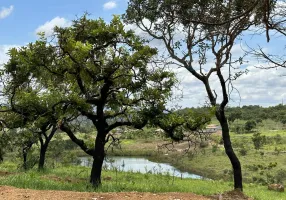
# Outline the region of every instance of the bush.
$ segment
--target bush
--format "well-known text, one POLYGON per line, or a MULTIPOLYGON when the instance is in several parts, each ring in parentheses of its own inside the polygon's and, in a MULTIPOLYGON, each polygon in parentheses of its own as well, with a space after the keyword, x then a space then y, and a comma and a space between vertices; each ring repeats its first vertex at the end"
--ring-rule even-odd
POLYGON ((244 127, 246 131, 250 131, 254 129, 256 126, 256 122, 254 120, 250 120, 245 123, 245 127, 244 127))
POLYGON ((212 152, 215 153, 217 151, 218 147, 218 146, 219 145, 216 144, 212 145, 212 152))
POLYGON ((274 139, 276 143, 277 144, 281 144, 283 142, 282 139, 281 135, 277 134, 274 136, 274 139))
POLYGON ((200 144, 200 148, 205 148, 209 145, 208 141, 201 141, 200 144))
POLYGON ((262 135, 258 132, 256 133, 254 133, 252 139, 255 149, 258 150, 266 143, 266 137, 264 136, 260 136, 262 135))
POLYGON ((244 147, 240 149, 239 152, 241 156, 246 156, 248 151, 246 151, 248 150, 244 147))
POLYGON ((276 173, 275 177, 276 181, 276 183, 283 184, 283 183, 286 179, 286 170, 285 169, 281 169, 276 173))

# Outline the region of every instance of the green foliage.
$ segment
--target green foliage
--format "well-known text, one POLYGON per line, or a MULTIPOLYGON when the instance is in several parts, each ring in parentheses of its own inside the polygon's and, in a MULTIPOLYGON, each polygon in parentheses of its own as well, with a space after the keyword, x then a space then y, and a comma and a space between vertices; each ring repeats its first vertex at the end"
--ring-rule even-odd
POLYGON ((282 144, 283 142, 283 140, 280 134, 276 134, 274 137, 274 139, 277 145, 278 144, 282 144))
POLYGON ((122 133, 121 134, 120 139, 134 139, 132 140, 141 139, 149 140, 156 139, 162 139, 164 135, 162 131, 156 131, 156 128, 145 128, 147 129, 137 130, 136 129, 134 130, 132 129, 126 130, 122 133))
POLYGON ((169 137, 174 140, 177 141, 183 140, 183 138, 188 136, 191 134, 195 135, 196 131, 204 129, 207 123, 208 124, 211 120, 211 119, 214 114, 212 110, 212 108, 206 108, 203 110, 187 109, 175 111, 168 112, 164 113, 164 112, 160 114, 150 122, 152 126, 157 126, 164 130, 167 137, 169 137))
POLYGON ((244 146, 239 150, 240 155, 242 156, 246 156, 248 151, 244 146))
POLYGON ((252 141, 256 150, 262 149, 261 148, 266 142, 266 136, 263 135, 263 136, 258 132, 256 133, 254 133, 252 137, 252 141))
MULTIPOLYGON (((254 175, 253 178, 253 182, 265 185, 274 183, 281 182, 280 179, 278 182, 277 178, 276 180, 277 176, 275 176, 273 172, 273 168, 277 167, 277 163, 270 163, 268 164, 263 165, 261 164, 255 165, 250 165, 246 166, 249 170, 258 172, 258 175, 254 175)), ((283 175, 284 173, 284 171, 279 172, 283 175)))
POLYGON ((247 121, 252 120, 256 122, 257 124, 262 122, 263 120, 270 119, 277 122, 281 122, 283 124, 285 117, 284 117, 286 113, 285 111, 286 105, 278 104, 280 105, 266 107, 262 107, 257 105, 250 105, 239 107, 227 107, 226 111, 229 121, 235 121, 232 119, 239 119, 247 121), (237 116, 238 114, 238 117, 234 117, 237 116))
POLYGON ((256 127, 256 122, 252 120, 250 120, 245 123, 245 127, 244 127, 247 132, 248 130, 248 132, 252 130, 256 127))
POLYGON ((228 120, 228 121, 233 122, 237 119, 240 119, 242 116, 242 112, 240 110, 236 110, 233 112, 228 113, 228 118, 227 116, 228 120))

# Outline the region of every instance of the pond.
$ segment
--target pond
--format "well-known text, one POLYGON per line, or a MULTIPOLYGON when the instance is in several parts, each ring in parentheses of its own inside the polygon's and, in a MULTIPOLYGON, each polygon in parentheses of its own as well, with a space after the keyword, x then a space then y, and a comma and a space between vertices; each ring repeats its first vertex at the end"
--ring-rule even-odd
MULTIPOLYGON (((104 161, 103 168, 106 169, 115 169, 115 168, 120 171, 128 171, 144 173, 161 174, 168 174, 172 176, 184 178, 202 179, 203 177, 198 175, 189 173, 187 172, 183 172, 177 169, 169 164, 165 163, 160 163, 149 161, 148 159, 144 158, 125 157, 115 156, 110 156, 104 161)), ((89 168, 92 164, 92 159, 89 157, 79 157, 81 166, 89 166, 89 168)))

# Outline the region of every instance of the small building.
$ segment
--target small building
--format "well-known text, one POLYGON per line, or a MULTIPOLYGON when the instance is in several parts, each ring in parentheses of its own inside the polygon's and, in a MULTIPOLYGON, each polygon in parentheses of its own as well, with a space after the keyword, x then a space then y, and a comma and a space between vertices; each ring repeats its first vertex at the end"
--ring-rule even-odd
POLYGON ((205 130, 204 131, 204 132, 209 133, 215 133, 219 131, 221 131, 221 126, 214 124, 210 124, 208 125, 207 125, 205 130))

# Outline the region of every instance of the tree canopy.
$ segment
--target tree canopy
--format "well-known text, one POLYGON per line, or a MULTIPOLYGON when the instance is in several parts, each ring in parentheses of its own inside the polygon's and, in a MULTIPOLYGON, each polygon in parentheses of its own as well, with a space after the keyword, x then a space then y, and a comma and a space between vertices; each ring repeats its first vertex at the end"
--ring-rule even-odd
POLYGON ((129 126, 140 128, 147 124, 149 118, 156 115, 156 111, 163 110, 168 99, 171 95, 172 88, 176 81, 174 74, 166 70, 164 65, 157 62, 151 62, 158 51, 144 44, 144 41, 137 36, 131 31, 125 31, 124 26, 117 15, 108 25, 103 19, 93 20, 85 16, 73 21, 72 26, 65 28, 55 27, 53 38, 47 38, 42 35, 40 39, 21 48, 14 48, 9 51, 10 59, 5 66, 5 72, 11 80, 10 98, 13 103, 11 108, 15 108, 27 118, 33 119, 37 116, 37 120, 42 122, 42 116, 55 116, 57 126, 63 131, 88 154, 93 156, 94 162, 90 181, 95 186, 100 185, 102 163, 105 155, 104 146, 110 138, 110 131, 120 126, 129 126), (70 126, 68 120, 81 115, 91 120, 97 131, 96 139, 92 148, 88 147, 82 140, 77 138, 70 126), (43 113, 40 117, 38 113, 43 113))

